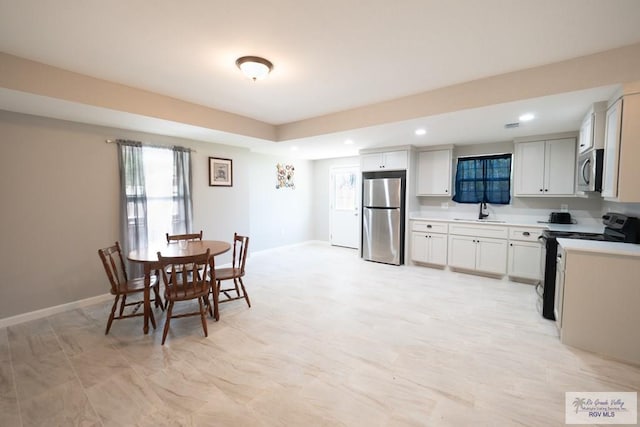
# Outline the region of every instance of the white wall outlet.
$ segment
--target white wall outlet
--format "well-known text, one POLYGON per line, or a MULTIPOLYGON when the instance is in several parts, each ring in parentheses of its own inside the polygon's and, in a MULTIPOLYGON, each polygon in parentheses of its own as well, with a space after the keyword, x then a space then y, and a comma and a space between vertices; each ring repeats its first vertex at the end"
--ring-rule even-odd
POLYGON ((568 212, 568 204, 561 204, 560 207, 561 212, 568 212))
POLYGON ((448 209, 449 205, 448 202, 442 202, 441 205, 441 209, 448 209))

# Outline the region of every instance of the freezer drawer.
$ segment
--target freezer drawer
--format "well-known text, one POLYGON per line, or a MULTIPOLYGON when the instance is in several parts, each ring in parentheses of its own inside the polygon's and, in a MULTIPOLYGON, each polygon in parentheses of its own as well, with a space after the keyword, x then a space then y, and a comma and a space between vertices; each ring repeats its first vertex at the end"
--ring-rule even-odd
POLYGON ((401 206, 402 192, 401 178, 381 178, 377 179, 365 179, 363 187, 363 206, 370 207, 389 207, 393 208, 401 206))
POLYGON ((363 208, 363 258, 367 260, 390 264, 399 265, 401 261, 401 212, 400 208, 387 209, 363 208))

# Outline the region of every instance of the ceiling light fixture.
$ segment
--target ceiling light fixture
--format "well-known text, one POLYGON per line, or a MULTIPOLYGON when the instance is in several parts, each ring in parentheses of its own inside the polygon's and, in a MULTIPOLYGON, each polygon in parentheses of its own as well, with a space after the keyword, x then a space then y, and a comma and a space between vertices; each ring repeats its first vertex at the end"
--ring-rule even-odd
POLYGON ((531 113, 527 113, 525 114, 524 114, 519 117, 519 121, 524 122, 532 120, 535 118, 535 115, 531 113))
POLYGON ((344 141, 344 144, 347 145, 351 145, 353 144, 353 140, 349 139, 348 139, 344 141))
POLYGON ((420 136, 425 135, 427 133, 426 129, 422 128, 418 128, 420 129, 415 130, 415 135, 420 136))
POLYGON ((236 62, 237 67, 248 77, 254 81, 266 78, 273 68, 273 64, 266 59, 255 56, 245 56, 237 59, 236 62))

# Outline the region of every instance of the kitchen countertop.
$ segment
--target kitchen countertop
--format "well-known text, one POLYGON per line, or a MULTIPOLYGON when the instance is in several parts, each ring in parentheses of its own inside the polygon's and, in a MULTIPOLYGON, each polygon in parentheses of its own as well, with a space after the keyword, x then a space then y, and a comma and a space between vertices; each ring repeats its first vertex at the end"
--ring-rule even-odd
POLYGON ((467 218, 467 214, 436 214, 412 213, 409 220, 433 221, 437 221, 453 223, 461 223, 478 225, 509 226, 530 227, 548 229, 554 231, 583 232, 588 233, 603 233, 605 227, 593 220, 585 221, 585 223, 567 224, 552 224, 545 222, 538 217, 534 216, 517 215, 509 216, 502 216, 498 218, 488 218, 487 221, 480 221, 474 218, 467 218), (502 222, 493 222, 495 220, 502 222))
POLYGON ((566 252, 591 252, 603 254, 620 255, 627 256, 640 257, 640 244, 613 242, 594 241, 588 240, 571 239, 557 238, 558 244, 562 246, 566 252))

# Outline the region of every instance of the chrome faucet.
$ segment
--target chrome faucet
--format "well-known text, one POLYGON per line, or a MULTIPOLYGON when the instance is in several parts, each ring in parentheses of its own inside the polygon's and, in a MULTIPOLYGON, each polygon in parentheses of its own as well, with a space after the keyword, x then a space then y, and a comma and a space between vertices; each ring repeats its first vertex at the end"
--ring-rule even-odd
POLYGON ((489 216, 489 213, 484 213, 483 209, 485 210, 487 209, 486 202, 481 202, 479 206, 479 214, 478 219, 482 220, 483 219, 489 216))

